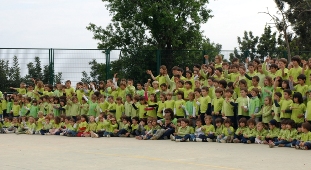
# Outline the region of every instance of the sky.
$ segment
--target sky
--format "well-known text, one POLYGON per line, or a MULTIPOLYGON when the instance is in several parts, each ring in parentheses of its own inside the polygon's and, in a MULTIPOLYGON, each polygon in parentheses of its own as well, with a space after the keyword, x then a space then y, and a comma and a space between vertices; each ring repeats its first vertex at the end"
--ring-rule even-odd
MULTIPOLYGON (((1 0, 0 5, 0 34, 1 32, 0 45, 1 48, 68 48, 97 48, 97 41, 92 38, 92 33, 85 28, 91 22, 104 27, 110 22, 111 17, 103 2, 99 0, 15 0, 1 0)), ((214 17, 201 27, 204 31, 204 35, 211 39, 212 42, 218 43, 223 45, 223 50, 233 50, 234 47, 237 47, 237 36, 243 36, 244 30, 253 31, 254 35, 261 35, 265 26, 270 19, 268 15, 257 13, 266 11, 268 6, 271 12, 275 12, 275 5, 273 0, 211 0, 207 8, 212 9, 214 17)))
MULTIPOLYGON (((45 48, 96 49, 98 41, 92 38, 93 34, 85 28, 91 23, 104 27, 110 23, 111 17, 103 2, 99 0, 1 0, 0 3, 0 59, 6 59, 11 61, 14 55, 18 57, 22 76, 27 75, 27 64, 33 60, 35 56, 40 56, 42 65, 47 65, 49 62, 48 50, 5 50, 1 48, 45 48)), ((212 9, 214 17, 209 20, 206 24, 202 25, 202 29, 206 37, 210 38, 211 41, 222 45, 222 50, 232 50, 238 46, 237 41, 237 36, 243 36, 244 30, 253 31, 254 35, 258 36, 262 34, 266 23, 270 21, 269 16, 257 12, 267 11, 267 6, 272 13, 276 11, 274 1, 272 0, 211 0, 207 8, 212 9)), ((59 50, 55 52, 55 72, 63 72, 63 80, 71 79, 74 84, 80 80, 82 71, 91 72, 88 62, 95 58, 98 62, 105 63, 105 57, 101 51, 87 50, 89 51, 75 51, 77 50, 65 51, 59 50)), ((119 51, 112 51, 111 58, 113 61, 119 57, 119 51)), ((225 58, 228 58, 229 53, 223 52, 225 58)))

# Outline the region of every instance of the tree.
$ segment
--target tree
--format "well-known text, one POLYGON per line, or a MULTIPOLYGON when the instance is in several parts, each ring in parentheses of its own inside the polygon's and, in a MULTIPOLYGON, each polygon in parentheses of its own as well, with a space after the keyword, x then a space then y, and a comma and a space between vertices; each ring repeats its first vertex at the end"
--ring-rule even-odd
POLYGON ((289 22, 291 27, 294 32, 295 33, 291 36, 290 45, 291 50, 293 51, 291 55, 295 55, 298 54, 302 56, 303 58, 307 59, 311 57, 311 52, 310 54, 311 46, 311 16, 310 18, 311 12, 311 1, 309 0, 275 0, 280 4, 285 4, 286 2, 287 7, 286 9, 284 8, 286 15, 288 23, 289 22))
POLYGON ((246 58, 250 57, 252 61, 255 58, 257 58, 257 46, 259 41, 259 37, 253 35, 252 31, 246 32, 248 31, 244 31, 244 35, 241 39, 241 37, 237 37, 237 39, 239 46, 239 52, 237 48, 234 48, 234 54, 230 54, 230 59, 232 59, 234 57, 238 58, 242 61, 245 61, 246 58))
POLYGON ((289 31, 289 29, 290 25, 288 21, 288 11, 286 11, 284 2, 283 2, 280 0, 274 0, 276 4, 278 10, 277 14, 281 15, 280 16, 280 17, 270 14, 269 10, 266 12, 260 12, 263 13, 268 14, 273 22, 272 24, 275 25, 275 26, 280 34, 283 35, 285 44, 286 44, 286 48, 289 62, 291 59, 291 51, 290 44, 291 34, 289 31))
MULTIPOLYGON (((167 67, 170 68, 173 66, 175 57, 174 50, 190 49, 197 49, 201 47, 202 43, 202 33, 200 25, 206 23, 211 16, 211 10, 207 8, 208 0, 186 0, 180 1, 148 0, 102 0, 108 3, 106 6, 112 16, 112 23, 105 28, 103 28, 92 23, 86 28, 94 33, 94 39, 99 40, 98 47, 100 49, 114 49, 118 48, 125 49, 156 50, 156 49, 165 50, 165 59, 168 64, 167 67)), ((126 51, 123 55, 128 58, 131 57, 139 58, 142 56, 132 56, 133 53, 126 54, 126 51)))
POLYGON ((90 83, 91 82, 91 78, 89 77, 88 72, 87 74, 84 70, 82 73, 82 75, 81 82, 86 83, 90 83))
POLYGON ((13 59, 12 67, 10 67, 7 75, 8 76, 8 80, 9 84, 7 84, 11 87, 19 87, 21 78, 20 69, 18 60, 17 56, 14 56, 13 59))
POLYGON ((0 91, 7 91, 9 86, 8 81, 8 75, 7 77, 9 70, 9 62, 10 61, 6 60, 1 59, 0 62, 0 81, 1 79, 0 87, 0 91))

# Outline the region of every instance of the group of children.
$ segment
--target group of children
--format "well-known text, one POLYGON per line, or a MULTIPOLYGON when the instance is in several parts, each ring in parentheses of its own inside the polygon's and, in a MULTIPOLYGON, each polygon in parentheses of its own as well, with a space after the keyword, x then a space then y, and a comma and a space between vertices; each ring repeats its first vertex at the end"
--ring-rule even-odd
POLYGON ((268 57, 262 64, 259 59, 255 59, 251 62, 240 63, 236 57, 230 64, 222 61, 222 56, 217 55, 214 62, 210 63, 208 56, 204 56, 206 60, 206 64, 194 65, 192 72, 188 67, 184 73, 184 70, 176 66, 172 68, 172 78, 169 77, 166 66, 162 65, 158 76, 154 76, 151 71, 147 70, 150 77, 146 83, 137 83, 135 88, 133 80, 118 79, 116 73, 111 80, 87 83, 80 82, 76 84, 76 88, 71 87, 71 80, 66 81, 64 86, 60 82, 53 86, 46 84, 39 80, 33 80, 35 85, 28 85, 21 83, 19 88, 10 87, 17 92, 12 94, 0 93, 1 102, 0 109, 3 118, 0 124, 2 132, 7 133, 47 134, 86 137, 108 137, 112 136, 123 137, 136 137, 136 139, 170 139, 176 141, 207 141, 269 144, 270 147, 277 146, 291 146, 306 149, 311 149, 310 143, 311 139, 310 127, 311 119, 311 83, 310 79, 311 69, 311 60, 307 61, 301 60, 299 56, 294 56, 289 64, 286 59, 272 59, 268 57))

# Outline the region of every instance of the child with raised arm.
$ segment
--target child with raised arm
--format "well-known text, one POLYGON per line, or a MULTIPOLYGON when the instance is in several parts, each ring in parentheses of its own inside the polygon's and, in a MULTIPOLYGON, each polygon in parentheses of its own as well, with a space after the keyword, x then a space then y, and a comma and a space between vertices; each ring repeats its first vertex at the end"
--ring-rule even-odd
POLYGON ((290 90, 301 93, 303 97, 303 100, 306 100, 307 99, 308 85, 305 84, 306 80, 306 76, 302 74, 301 74, 297 77, 298 81, 297 82, 298 84, 294 86, 294 78, 290 76, 289 79, 289 84, 290 90))
POLYGON ((264 127, 264 124, 262 122, 258 122, 260 123, 257 123, 256 127, 257 125, 257 128, 255 142, 257 144, 264 144, 265 138, 267 134, 268 133, 264 127))
POLYGON ((26 88, 26 84, 22 82, 21 84, 20 82, 20 87, 18 88, 11 87, 9 88, 15 90, 19 93, 17 94, 26 95, 27 91, 26 88))
POLYGON ((233 143, 240 143, 243 137, 243 133, 247 130, 246 124, 247 126, 247 119, 245 118, 240 118, 239 120, 239 124, 238 128, 235 132, 234 136, 233 143))
POLYGON ((263 141, 264 144, 268 144, 272 142, 276 142, 277 141, 280 130, 277 126, 277 122, 278 123, 276 120, 272 119, 271 121, 270 119, 269 126, 269 130, 265 138, 265 141, 263 141))

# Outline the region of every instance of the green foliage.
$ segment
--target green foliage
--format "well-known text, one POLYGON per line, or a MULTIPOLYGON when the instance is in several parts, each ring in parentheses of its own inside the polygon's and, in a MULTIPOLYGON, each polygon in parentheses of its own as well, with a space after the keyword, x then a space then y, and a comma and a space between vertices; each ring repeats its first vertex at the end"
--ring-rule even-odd
POLYGON ((249 32, 245 31, 244 33, 244 37, 239 37, 237 38, 239 46, 239 49, 235 48, 233 53, 230 54, 230 60, 234 57, 236 57, 243 61, 248 57, 252 60, 256 58, 258 58, 263 61, 264 57, 269 56, 275 58, 279 58, 286 57, 286 53, 284 53, 286 50, 285 44, 282 38, 282 35, 277 36, 277 33, 272 31, 270 26, 266 26, 264 29, 264 33, 259 37, 258 36, 254 36, 252 32, 251 31, 249 32))
MULTIPOLYGON (((32 84, 33 82, 31 78, 39 79, 43 81, 43 83, 48 84, 50 76, 49 65, 45 65, 43 71, 42 70, 40 58, 36 56, 34 59, 34 62, 29 62, 27 65, 27 73, 25 77, 21 77, 21 71, 19 63, 18 58, 17 56, 14 56, 12 61, 12 65, 10 68, 10 65, 9 60, 0 60, 0 76, 1 82, 0 87, 0 91, 8 91, 10 86, 11 87, 19 87, 20 83, 23 82, 27 84, 32 84)), ((54 82, 61 82, 62 78, 62 73, 60 72, 54 76, 54 82)))
POLYGON ((83 72, 83 81, 88 81, 89 79, 100 80, 104 80, 106 75, 111 78, 112 73, 118 73, 119 78, 131 78, 137 81, 143 82, 150 78, 146 73, 146 70, 151 70, 156 73, 159 65, 166 65, 169 70, 176 64, 185 69, 186 66, 193 66, 194 63, 203 63, 203 54, 208 54, 212 56, 219 54, 222 45, 211 43, 209 39, 202 37, 201 24, 205 23, 212 17, 211 10, 207 8, 208 0, 191 0, 175 1, 153 0, 102 0, 108 4, 106 6, 112 16, 112 23, 105 28, 90 23, 87 29, 94 34, 93 38, 99 41, 98 46, 99 49, 122 49, 119 59, 111 62, 109 66, 109 73, 106 72, 106 63, 102 64, 98 63, 94 60, 88 64, 93 68, 89 78, 86 72, 83 72))

